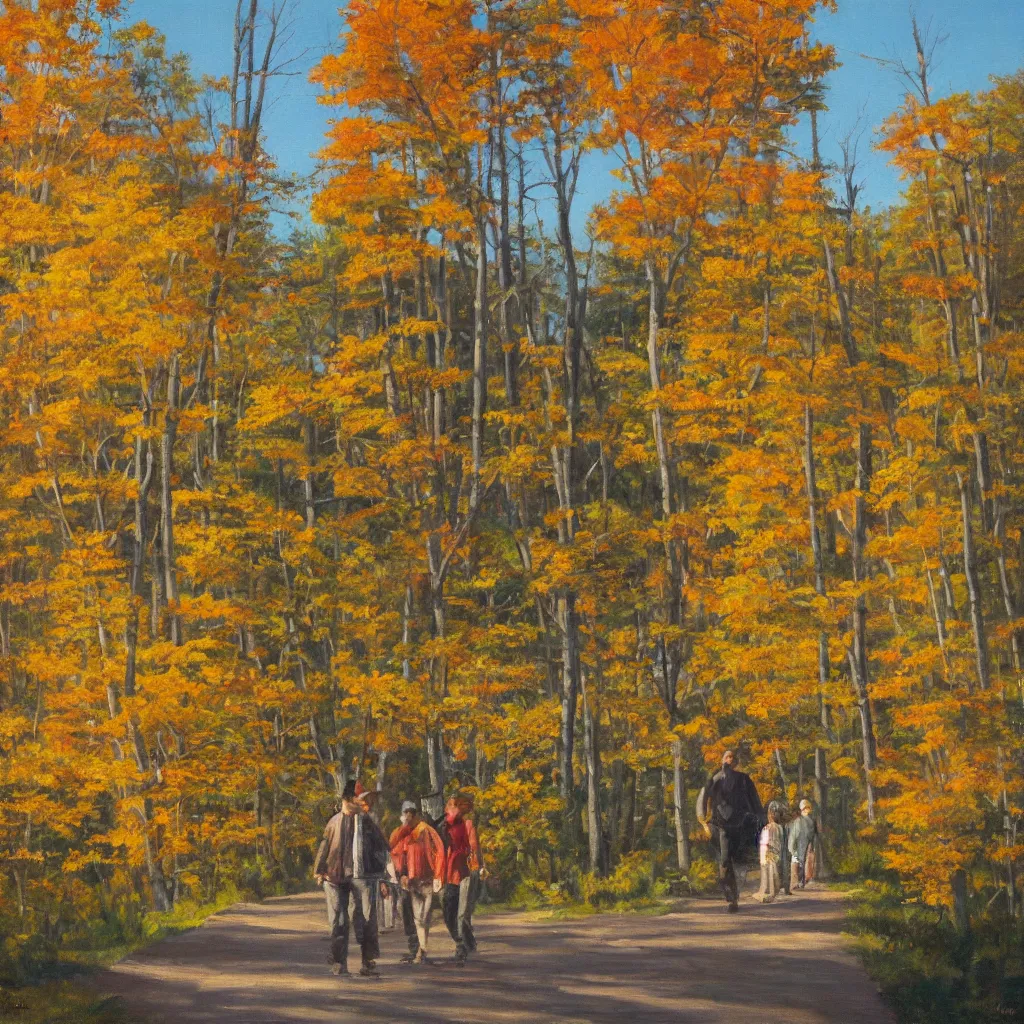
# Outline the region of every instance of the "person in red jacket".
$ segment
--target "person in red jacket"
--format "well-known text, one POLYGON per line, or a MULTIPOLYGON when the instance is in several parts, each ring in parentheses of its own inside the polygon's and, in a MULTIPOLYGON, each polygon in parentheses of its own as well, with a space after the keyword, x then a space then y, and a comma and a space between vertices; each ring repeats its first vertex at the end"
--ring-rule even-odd
POLYGON ((420 817, 418 808, 413 801, 407 800, 402 805, 401 826, 393 831, 390 838, 392 860, 402 892, 402 913, 405 932, 409 946, 409 953, 401 958, 403 963, 426 963, 433 895, 441 890, 445 866, 445 854, 443 842, 437 832, 420 817))
POLYGON ((450 797, 445 809, 444 826, 447 838, 444 872, 444 891, 443 906, 445 921, 450 934, 456 944, 456 958, 459 963, 465 963, 469 953, 476 949, 476 941, 472 926, 472 914, 479 891, 480 881, 488 876, 483 864, 477 834, 472 820, 465 816, 473 810, 473 800, 464 794, 450 797))

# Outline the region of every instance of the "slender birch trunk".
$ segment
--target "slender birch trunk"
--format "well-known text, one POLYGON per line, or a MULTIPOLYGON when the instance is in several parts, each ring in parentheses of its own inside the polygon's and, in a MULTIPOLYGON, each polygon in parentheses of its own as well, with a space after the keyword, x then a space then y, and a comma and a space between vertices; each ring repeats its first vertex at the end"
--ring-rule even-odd
POLYGON ((978 685, 986 691, 990 683, 989 656, 980 582, 971 519, 970 485, 959 470, 956 475, 960 498, 962 534, 962 550, 969 601, 978 685))

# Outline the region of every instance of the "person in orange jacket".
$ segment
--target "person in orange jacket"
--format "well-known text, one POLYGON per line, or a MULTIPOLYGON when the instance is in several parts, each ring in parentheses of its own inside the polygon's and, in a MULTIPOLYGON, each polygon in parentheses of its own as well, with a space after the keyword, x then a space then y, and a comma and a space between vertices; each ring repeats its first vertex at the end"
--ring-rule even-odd
POLYGON ((421 818, 416 804, 410 800, 403 802, 401 815, 402 825, 393 831, 390 838, 392 860, 402 893, 402 912, 404 928, 409 946, 409 953, 401 958, 404 963, 426 963, 433 895, 441 891, 445 867, 445 854, 443 842, 437 832, 421 818))
POLYGON ((451 796, 446 805, 443 826, 446 839, 443 910, 446 924, 452 938, 456 943, 456 958, 459 963, 465 963, 469 953, 475 951, 477 945, 472 926, 472 915, 479 892, 480 881, 487 878, 487 872, 483 865, 478 838, 473 821, 466 816, 473 810, 473 800, 467 795, 451 796))

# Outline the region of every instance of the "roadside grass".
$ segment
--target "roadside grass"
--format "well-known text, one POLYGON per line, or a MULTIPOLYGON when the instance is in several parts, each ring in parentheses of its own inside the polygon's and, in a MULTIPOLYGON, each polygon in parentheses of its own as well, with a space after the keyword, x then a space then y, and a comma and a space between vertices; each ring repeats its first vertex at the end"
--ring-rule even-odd
POLYGON ((10 990, 0 988, 0 1024, 146 1024, 137 1017, 128 1014, 114 998, 99 998, 72 982, 64 981, 10 990))
POLYGON ((31 959, 7 957, 0 980, 0 1024, 146 1024, 127 1014, 116 1000, 98 997, 84 983, 97 973, 143 947, 200 926, 209 916, 238 902, 243 896, 231 885, 209 904, 182 899, 171 912, 146 914, 135 934, 126 935, 120 930, 106 934, 100 930, 61 947, 38 951, 31 959))
POLYGON ((625 900, 610 904, 595 906, 589 903, 579 902, 568 903, 558 907, 528 911, 527 916, 529 920, 538 921, 578 920, 599 914, 614 914, 653 917, 659 917, 672 913, 678 908, 680 901, 673 899, 659 900, 625 900))
POLYGON ((975 916, 970 934, 960 934, 944 913, 909 896, 897 883, 868 879, 851 892, 846 927, 867 970, 902 1024, 991 1024, 1024 1021, 1024 924, 1010 920, 1003 914, 989 912, 975 916))

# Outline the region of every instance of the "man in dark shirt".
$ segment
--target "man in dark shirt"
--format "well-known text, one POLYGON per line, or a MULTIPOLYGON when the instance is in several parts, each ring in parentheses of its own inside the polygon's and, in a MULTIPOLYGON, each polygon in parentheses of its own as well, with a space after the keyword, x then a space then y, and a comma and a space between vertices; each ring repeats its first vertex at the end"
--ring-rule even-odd
POLYGON ((362 959, 361 975, 370 976, 376 973, 376 960, 379 955, 377 920, 377 892, 390 859, 390 850, 386 839, 361 800, 358 784, 350 781, 343 790, 341 811, 330 819, 325 829, 315 863, 314 873, 317 883, 323 886, 327 900, 328 916, 332 926, 331 947, 334 973, 341 976, 348 975, 347 960, 350 930, 349 901, 351 895, 355 905, 357 939, 361 945, 362 959))
POLYGON ((702 820, 711 824, 704 824, 719 852, 719 878, 730 912, 737 912, 739 896, 734 862, 742 861, 751 847, 756 847, 756 840, 764 815, 763 806, 752 779, 745 773, 737 770, 738 758, 730 749, 723 755, 721 771, 714 775, 706 786, 702 820))

